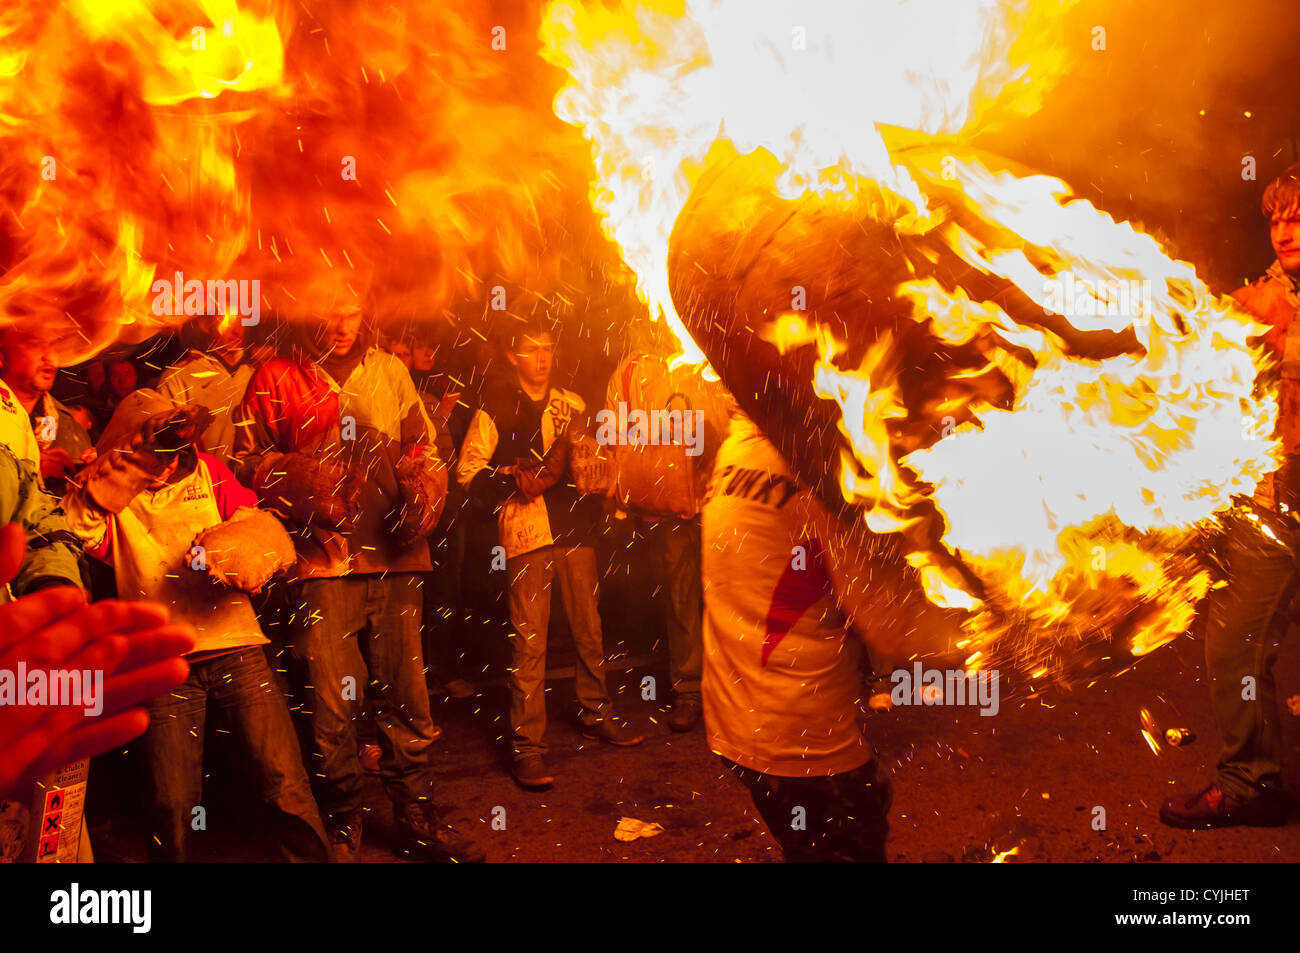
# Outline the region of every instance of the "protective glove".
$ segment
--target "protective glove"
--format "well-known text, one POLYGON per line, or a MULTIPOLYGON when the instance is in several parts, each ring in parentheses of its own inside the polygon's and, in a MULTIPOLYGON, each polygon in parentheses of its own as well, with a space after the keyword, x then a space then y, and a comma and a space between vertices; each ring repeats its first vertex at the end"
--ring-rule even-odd
POLYGON ((239 511, 231 519, 203 530, 195 539, 194 545, 202 549, 208 573, 217 582, 251 593, 258 593, 272 577, 295 562, 296 552, 290 537, 278 519, 272 513, 247 507, 239 511))
POLYGON ((360 488, 337 453, 322 451, 316 453, 298 452, 282 454, 267 454, 258 467, 253 479, 255 484, 266 496, 269 505, 282 504, 290 517, 298 523, 346 532, 354 528, 360 505, 360 488))
POLYGON ((436 527, 445 505, 448 486, 448 469, 431 447, 418 447, 413 451, 400 457, 395 467, 401 500, 395 532, 402 545, 409 545, 429 535, 436 527))

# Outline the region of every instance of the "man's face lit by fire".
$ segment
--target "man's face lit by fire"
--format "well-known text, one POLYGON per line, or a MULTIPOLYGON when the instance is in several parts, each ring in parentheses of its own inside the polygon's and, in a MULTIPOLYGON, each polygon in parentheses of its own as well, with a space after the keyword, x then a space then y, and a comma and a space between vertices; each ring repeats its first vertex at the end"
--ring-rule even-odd
POLYGON ((347 309, 333 313, 325 319, 325 341, 335 356, 342 357, 350 351, 355 343, 360 331, 362 316, 359 309, 347 309))
POLYGON ((4 331, 0 341, 0 355, 3 359, 2 377, 16 390, 28 393, 45 393, 52 387, 59 366, 55 347, 56 338, 51 335, 38 333, 34 334, 11 329, 4 331))
POLYGON ((532 389, 542 389, 548 386, 554 350, 553 339, 547 331, 539 334, 522 336, 508 357, 511 364, 516 367, 521 383, 532 389))
POLYGON ((1275 215, 1270 221, 1270 236, 1274 250, 1281 265, 1291 275, 1300 277, 1300 209, 1296 209, 1285 215, 1275 215))
POLYGON ((179 456, 175 456, 169 463, 161 474, 148 485, 148 489, 155 492, 165 487, 178 468, 179 460, 179 456))

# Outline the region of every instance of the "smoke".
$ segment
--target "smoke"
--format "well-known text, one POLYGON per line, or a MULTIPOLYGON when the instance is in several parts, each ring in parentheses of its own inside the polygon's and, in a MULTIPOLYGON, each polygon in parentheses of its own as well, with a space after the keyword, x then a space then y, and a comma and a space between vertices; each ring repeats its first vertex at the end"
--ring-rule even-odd
POLYGON ((1208 0, 1160 0, 1139 4, 1110 0, 1086 0, 1052 25, 1060 40, 1074 52, 1073 65, 1045 97, 1040 111, 979 138, 978 144, 1065 180, 1082 195, 1118 218, 1138 221, 1166 238, 1172 252, 1193 263, 1214 289, 1225 292, 1260 274, 1273 258, 1258 205, 1266 183, 1300 155, 1300 98, 1295 96, 1296 51, 1300 46, 1300 11, 1291 0, 1253 0, 1244 4, 1223 4, 1208 0))
POLYGON ((550 112, 550 97, 560 83, 537 56, 538 5, 361 0, 287 2, 208 0, 29 1, 0 13, 0 18, 0 320, 59 322, 71 332, 64 361, 84 358, 115 342, 136 342, 190 318, 152 308, 152 281, 170 278, 259 280, 262 313, 289 320, 314 320, 345 297, 358 300, 383 325, 416 319, 471 322, 485 335, 504 322, 537 313, 570 318, 630 306, 616 253, 601 236, 587 197, 590 161, 587 143, 550 112))

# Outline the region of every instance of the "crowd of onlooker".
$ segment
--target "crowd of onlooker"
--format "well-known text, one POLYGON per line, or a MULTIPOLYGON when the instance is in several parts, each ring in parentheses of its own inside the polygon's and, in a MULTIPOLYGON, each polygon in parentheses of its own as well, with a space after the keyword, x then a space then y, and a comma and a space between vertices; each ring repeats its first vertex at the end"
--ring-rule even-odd
MULTIPOLYGON (((240 776, 266 808, 280 857, 352 860, 360 850, 363 776, 377 773, 392 805, 403 849, 430 859, 476 859, 482 853, 440 817, 434 791, 432 748, 441 731, 430 716, 430 690, 468 697, 489 667, 466 635, 473 590, 499 595, 506 639, 498 672, 508 685, 508 753, 513 777, 523 789, 544 790, 554 782, 545 758, 547 641, 553 591, 558 591, 572 633, 581 729, 586 736, 619 746, 638 745, 642 736, 617 715, 606 681, 597 549, 608 520, 629 521, 647 541, 666 618, 673 693, 667 719, 675 731, 691 731, 702 717, 699 498, 707 466, 695 468, 682 505, 658 512, 614 499, 608 486, 578 488, 569 459, 575 443, 592 442, 594 411, 576 392, 552 383, 557 329, 539 321, 510 322, 495 341, 434 325, 370 328, 356 302, 341 302, 320 322, 246 328, 238 317, 202 316, 174 333, 78 366, 62 367, 59 333, 31 324, 3 331, 0 376, 32 427, 31 463, 61 518, 62 577, 99 598, 154 600, 197 633, 185 683, 149 702, 150 725, 129 758, 101 776, 90 806, 91 822, 115 782, 142 792, 148 849, 158 859, 187 859, 195 809, 204 798, 206 719, 218 709, 241 759, 240 776)), ((679 391, 665 360, 637 353, 617 367, 608 385, 611 400, 662 378, 665 401, 679 391)))

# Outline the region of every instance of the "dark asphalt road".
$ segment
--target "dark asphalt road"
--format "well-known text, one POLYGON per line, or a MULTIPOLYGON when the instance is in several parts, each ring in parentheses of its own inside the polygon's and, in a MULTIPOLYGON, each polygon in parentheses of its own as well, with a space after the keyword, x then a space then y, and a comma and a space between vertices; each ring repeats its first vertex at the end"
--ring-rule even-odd
MULTIPOLYGON (((1211 778, 1218 740, 1204 685, 1201 641, 1186 636, 1145 660, 1130 672, 1061 698, 1005 703, 994 717, 981 717, 975 708, 919 707, 872 715, 868 729, 896 784, 889 857, 896 862, 988 862, 996 852, 1016 850, 1006 861, 1141 862, 1300 861, 1300 810, 1284 828, 1187 832, 1166 828, 1155 815, 1160 801, 1172 793, 1201 786, 1211 778), (1139 708, 1148 707, 1161 726, 1190 728, 1199 738, 1194 744, 1153 754, 1139 733, 1139 708), (1106 831, 1093 830, 1094 807, 1105 809, 1106 831)), ((566 712, 572 707, 572 678, 548 682, 551 721, 547 738, 556 786, 544 794, 521 791, 511 780, 499 750, 504 689, 488 688, 470 700, 434 699, 435 718, 445 731, 437 749, 442 799, 453 819, 485 847, 490 862, 730 862, 779 861, 780 853, 742 788, 707 749, 703 730, 674 736, 653 703, 641 701, 636 686, 647 671, 667 681, 654 667, 611 675, 621 710, 648 735, 640 748, 620 749, 582 739, 566 712), (616 842, 613 831, 623 816, 663 824, 663 834, 629 843, 616 842), (504 808, 505 829, 491 829, 495 808, 504 808)), ((1300 693, 1300 639, 1290 640, 1276 670, 1286 748, 1285 778, 1294 802, 1300 782, 1300 719, 1290 714, 1284 700, 1300 693)), ((376 779, 367 784, 369 814, 362 859, 393 860, 391 815, 376 779)))
MULTIPOLYGON (((1186 832, 1167 828, 1157 819, 1158 804, 1172 793, 1198 789, 1211 780, 1219 742, 1204 682, 1202 642, 1185 635, 1127 672, 1071 694, 1003 703, 997 716, 981 717, 976 708, 910 707, 870 716, 868 732, 893 776, 895 794, 889 855, 895 861, 989 861, 996 852, 1016 850, 1007 862, 1300 861, 1300 718, 1290 714, 1284 699, 1300 694, 1300 637, 1293 633, 1276 668, 1285 750, 1285 778, 1294 806, 1285 828, 1186 832), (1141 708, 1149 708, 1162 729, 1174 726, 1195 731, 1198 741, 1154 755, 1139 734, 1141 708), (1106 831, 1092 829, 1095 807, 1105 809, 1106 831)), ((617 557, 600 585, 606 650, 646 663, 609 676, 620 710, 647 734, 643 746, 623 750, 580 738, 571 680, 560 667, 548 684, 550 765, 558 783, 547 793, 523 792, 510 779, 502 746, 506 623, 501 594, 485 593, 458 636, 469 653, 464 662, 498 677, 470 699, 433 696, 433 712, 444 733, 435 748, 441 800, 457 824, 485 846, 489 861, 615 861, 744 862, 780 860, 780 853, 742 788, 707 749, 703 726, 688 735, 672 735, 655 703, 641 701, 638 685, 646 673, 668 685, 662 619, 640 550, 613 536, 606 547, 617 557), (663 834, 629 843, 614 840, 614 829, 623 816, 663 824, 663 834), (492 829, 493 808, 504 808, 505 829, 492 829)), ((258 860, 264 844, 239 805, 240 772, 219 756, 223 735, 210 732, 209 831, 195 845, 196 860, 258 860)), ((130 830, 139 796, 128 782, 113 783, 110 757, 92 767, 92 799, 101 798, 101 815, 118 818, 120 857, 138 859, 147 836, 130 830)), ((366 861, 401 860, 392 851, 394 824, 378 779, 366 779, 368 813, 362 855, 366 861)), ((554 666, 571 665, 574 653, 556 600, 550 659, 554 666)))

